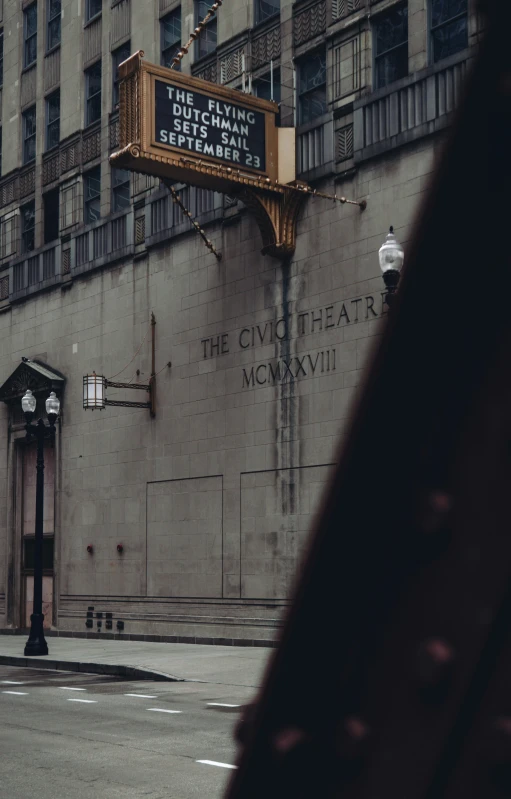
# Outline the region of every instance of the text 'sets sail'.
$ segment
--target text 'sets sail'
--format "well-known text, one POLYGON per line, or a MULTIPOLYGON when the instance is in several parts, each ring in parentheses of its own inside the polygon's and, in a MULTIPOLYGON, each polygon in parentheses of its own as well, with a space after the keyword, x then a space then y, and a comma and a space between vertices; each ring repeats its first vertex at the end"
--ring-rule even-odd
POLYGON ((266 143, 265 114, 237 104, 215 99, 194 90, 187 90, 156 80, 155 85, 155 131, 157 143, 185 150, 198 156, 210 156, 239 167, 244 167, 263 172, 266 170, 266 143))

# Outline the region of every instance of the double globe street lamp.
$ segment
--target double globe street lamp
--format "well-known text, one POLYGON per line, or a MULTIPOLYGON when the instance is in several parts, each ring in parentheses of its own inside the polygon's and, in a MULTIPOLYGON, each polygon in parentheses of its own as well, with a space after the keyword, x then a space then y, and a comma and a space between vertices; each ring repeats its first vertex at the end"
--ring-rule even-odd
POLYGON ((27 390, 21 401, 26 423, 26 440, 29 442, 35 439, 37 443, 35 538, 33 600, 33 611, 31 617, 31 627, 29 637, 24 650, 25 656, 39 656, 48 654, 48 647, 45 639, 43 626, 44 616, 42 609, 43 567, 43 522, 44 500, 44 440, 49 437, 53 442, 55 434, 55 423, 59 415, 60 407, 60 402, 55 392, 51 392, 45 404, 49 425, 47 426, 41 418, 36 424, 31 424, 36 409, 37 401, 31 390, 27 390))

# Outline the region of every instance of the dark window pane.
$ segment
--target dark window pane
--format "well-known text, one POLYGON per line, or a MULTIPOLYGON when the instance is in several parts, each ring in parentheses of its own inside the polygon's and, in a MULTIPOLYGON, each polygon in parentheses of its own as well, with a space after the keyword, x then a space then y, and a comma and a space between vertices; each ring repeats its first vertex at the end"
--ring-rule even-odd
POLYGON ((113 94, 112 92, 113 107, 116 108, 119 103, 119 65, 131 56, 131 46, 130 42, 128 42, 113 52, 113 94))
POLYGON ((25 10, 25 38, 27 39, 31 36, 37 32, 37 7, 36 2, 25 10))
POLYGON ((399 8, 393 9, 389 12, 379 17, 375 24, 375 51, 376 57, 395 47, 407 42, 408 36, 407 6, 399 8))
POLYGON ((181 41, 181 10, 180 8, 166 16, 162 21, 162 45, 164 49, 181 41))
POLYGON ((319 88, 300 97, 300 124, 306 124, 326 113, 327 109, 326 94, 326 88, 319 88))
POLYGON ((34 107, 23 113, 23 136, 24 140, 23 155, 23 162, 28 163, 35 159, 36 153, 36 110, 34 107))
POLYGON ((100 217, 100 202, 101 180, 101 172, 99 166, 84 175, 85 220, 86 223, 91 223, 97 221, 100 217))
POLYGON ((408 75, 408 15, 407 6, 400 6, 378 17, 374 25, 375 59, 375 75, 374 80, 375 88, 380 88, 408 75))
POLYGON ((44 240, 46 244, 57 239, 59 235, 59 190, 58 188, 43 194, 44 214, 44 240))
POLYGON ((47 18, 48 22, 47 29, 47 49, 49 50, 59 44, 61 39, 61 0, 48 0, 47 11, 47 18))
POLYGON ((50 19, 54 18, 55 16, 60 15, 61 11, 61 0, 48 0, 48 15, 50 19))
POLYGON ((86 114, 86 124, 89 125, 101 118, 101 62, 98 62, 86 71, 86 95, 87 99, 86 114))
POLYGON ((272 95, 272 85, 270 73, 257 80, 255 84, 255 93, 257 97, 268 100, 272 100, 280 104, 281 97, 280 70, 275 70, 273 76, 273 98, 272 95))
POLYGON ((259 23, 279 13, 280 13, 280 0, 256 0, 256 8, 255 19, 256 23, 259 23))
POLYGON ((433 28, 446 22, 451 20, 456 17, 467 13, 468 9, 468 4, 467 0, 432 0, 431 11, 431 24, 433 28))
POLYGON ((47 148, 48 150, 58 145, 60 141, 60 120, 56 120, 55 122, 48 125, 47 132, 47 148))
POLYGON ((217 46, 217 20, 216 17, 211 20, 201 32, 198 39, 199 57, 204 56, 214 51, 217 46))
POLYGON ((101 62, 99 61, 86 71, 87 79, 87 97, 89 98, 93 95, 101 91, 101 62))
POLYGON ((89 20, 101 12, 102 8, 102 0, 87 0, 87 14, 86 18, 89 20))
POLYGON ((36 34, 28 39, 25 43, 25 67, 29 66, 36 61, 37 55, 37 39, 36 34))
MULTIPOLYGON (((23 542, 24 546, 23 565, 25 570, 33 570, 35 565, 35 538, 24 538, 23 542)), ((43 537, 43 570, 49 571, 53 570, 54 554, 54 537, 43 537)))
POLYGON ((468 47, 468 34, 467 17, 465 16, 453 22, 446 24, 432 32, 433 52, 433 59, 435 62, 459 52, 468 47))
POLYGON ((405 46, 392 51, 381 57, 377 60, 375 65, 376 69, 376 88, 381 88, 407 75, 408 71, 408 48, 405 46))
POLYGON ((21 208, 22 243, 23 251, 24 253, 32 251, 35 247, 35 203, 31 202, 21 208))
POLYGON ((117 212, 129 207, 130 203, 130 188, 129 183, 124 185, 114 188, 113 195, 113 212, 117 212))
POLYGON ((4 31, 0 32, 0 86, 4 85, 3 84, 3 62, 4 40, 4 36, 3 32, 4 31))
MULTIPOLYGON (((173 59, 177 54, 181 47, 181 9, 180 7, 161 20, 161 62, 163 66, 170 67, 173 59)), ((180 64, 175 68, 180 70, 180 64)))
POLYGON ((299 72, 300 80, 299 90, 300 94, 325 84, 326 82, 326 53, 317 53, 310 56, 300 64, 299 72))
POLYGON ((47 47, 49 51, 51 49, 60 43, 61 37, 61 22, 60 17, 52 20, 48 23, 48 36, 47 47))

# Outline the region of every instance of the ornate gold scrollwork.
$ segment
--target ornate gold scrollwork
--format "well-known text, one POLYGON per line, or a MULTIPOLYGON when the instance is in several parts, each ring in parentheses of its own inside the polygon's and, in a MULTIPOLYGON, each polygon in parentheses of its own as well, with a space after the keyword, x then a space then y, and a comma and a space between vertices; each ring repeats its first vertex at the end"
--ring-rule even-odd
POLYGON ((248 187, 236 193, 243 202, 253 212, 259 227, 263 241, 262 253, 281 259, 288 258, 293 255, 296 244, 296 228, 298 216, 304 202, 308 195, 291 188, 284 187, 283 193, 272 192, 248 187))

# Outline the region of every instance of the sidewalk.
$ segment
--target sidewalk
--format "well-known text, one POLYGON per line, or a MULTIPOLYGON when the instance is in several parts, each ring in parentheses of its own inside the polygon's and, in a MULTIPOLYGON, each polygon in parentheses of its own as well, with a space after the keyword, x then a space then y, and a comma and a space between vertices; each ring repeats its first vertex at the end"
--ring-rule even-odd
POLYGON ((49 655, 41 658, 24 658, 25 637, 17 635, 1 635, 0 640, 0 665, 6 665, 113 675, 145 680, 194 680, 212 683, 256 687, 260 685, 267 661, 273 650, 259 647, 244 647, 106 640, 97 640, 51 637, 47 639, 49 655))

